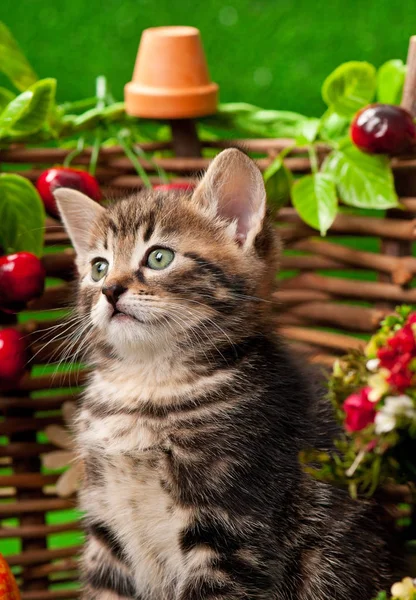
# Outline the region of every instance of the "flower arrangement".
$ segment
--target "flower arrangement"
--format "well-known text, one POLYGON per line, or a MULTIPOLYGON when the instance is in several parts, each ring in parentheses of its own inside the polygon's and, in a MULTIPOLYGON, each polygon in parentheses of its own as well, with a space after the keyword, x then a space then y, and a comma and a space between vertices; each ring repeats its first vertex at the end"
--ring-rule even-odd
POLYGON ((391 481, 408 484, 415 480, 416 472, 416 313, 406 306, 397 308, 396 313, 386 318, 378 331, 370 340, 363 352, 355 351, 336 361, 329 382, 329 395, 342 428, 342 433, 335 443, 336 450, 332 453, 312 451, 304 453, 303 460, 308 464, 311 460, 319 462, 318 468, 305 467, 318 478, 348 487, 353 498, 359 494, 372 495, 378 487, 391 481))

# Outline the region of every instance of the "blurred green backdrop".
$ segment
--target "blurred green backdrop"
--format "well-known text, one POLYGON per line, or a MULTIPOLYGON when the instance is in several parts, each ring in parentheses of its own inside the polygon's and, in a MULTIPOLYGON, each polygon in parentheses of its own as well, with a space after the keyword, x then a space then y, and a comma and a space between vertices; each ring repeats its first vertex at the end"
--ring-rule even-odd
MULTIPOLYGON (((348 60, 366 60, 378 66, 390 58, 406 58, 409 36, 416 33, 416 0, 115 0, 0 0, 0 19, 8 25, 40 77, 56 77, 58 81, 58 97, 59 101, 79 99, 94 94, 96 75, 106 74, 116 99, 123 99, 123 86, 131 77, 141 32, 146 27, 165 25, 194 25, 201 31, 213 79, 220 84, 222 101, 245 101, 267 108, 295 110, 310 115, 318 115, 325 109, 319 93, 322 81, 339 64, 348 60)), ((51 548, 78 543, 79 539, 69 534, 61 534, 48 539, 51 548)), ((0 552, 14 553, 20 550, 19 540, 1 541, 0 552)), ((50 523, 68 519, 67 513, 50 515, 50 523)), ((372 247, 359 246, 366 250, 375 250, 375 241, 371 240, 372 247)), ((349 239, 348 244, 357 248, 357 240, 349 239)), ((0 86, 6 82, 0 77, 0 86)), ((358 278, 356 270, 351 276, 358 278)))
POLYGON ((220 84, 222 101, 247 101, 264 107, 294 110, 317 116, 323 109, 319 87, 327 74, 340 63, 347 60, 368 60, 377 66, 389 58, 406 58, 409 35, 416 34, 416 0, 217 0, 0 0, 0 17, 11 29, 39 75, 57 77, 59 100, 71 100, 92 95, 95 77, 100 74, 106 74, 117 99, 122 99, 123 84, 130 79, 141 31, 150 26, 183 24, 196 26, 201 30, 213 79, 220 84))

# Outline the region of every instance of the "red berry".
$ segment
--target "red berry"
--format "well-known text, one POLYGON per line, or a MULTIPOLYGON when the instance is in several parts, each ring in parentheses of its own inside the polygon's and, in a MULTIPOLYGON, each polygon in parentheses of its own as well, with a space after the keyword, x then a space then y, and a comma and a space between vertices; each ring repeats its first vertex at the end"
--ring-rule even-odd
POLYGON ((0 257, 0 308, 4 310, 15 312, 23 309, 27 302, 43 294, 46 273, 42 263, 37 257, 30 253, 26 252, 18 252, 7 256, 0 257))
POLYGON ((177 182, 175 183, 163 184, 155 185, 153 188, 154 190, 165 191, 175 190, 190 191, 194 189, 195 188, 195 184, 188 182, 184 183, 177 182))
POLYGON ((405 153, 411 150, 416 144, 416 126, 410 113, 403 109, 397 106, 386 104, 372 104, 360 110, 355 116, 351 125, 350 134, 353 142, 360 150, 370 153, 396 155, 405 153))
POLYGON ((54 217, 60 217, 53 194, 53 191, 59 188, 64 187, 75 189, 85 194, 94 200, 99 201, 102 197, 98 182, 93 176, 86 172, 81 170, 65 167, 55 167, 45 171, 39 176, 36 186, 39 193, 44 203, 45 209, 47 213, 54 217))
POLYGON ((6 328, 0 331, 0 383, 2 386, 16 383, 24 374, 26 366, 26 346, 23 339, 17 330, 12 328, 6 328))

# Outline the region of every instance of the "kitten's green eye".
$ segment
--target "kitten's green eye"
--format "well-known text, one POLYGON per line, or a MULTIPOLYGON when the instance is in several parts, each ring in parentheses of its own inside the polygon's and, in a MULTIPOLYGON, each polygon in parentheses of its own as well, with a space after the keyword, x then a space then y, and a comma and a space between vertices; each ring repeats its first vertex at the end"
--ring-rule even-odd
POLYGON ((108 267, 109 265, 107 261, 103 259, 96 259, 92 264, 91 276, 94 281, 97 282, 104 278, 106 275, 108 271, 108 267))
POLYGON ((146 266, 152 269, 156 270, 160 270, 164 269, 170 265, 174 258, 174 253, 172 250, 165 248, 158 248, 149 253, 147 260, 146 266))

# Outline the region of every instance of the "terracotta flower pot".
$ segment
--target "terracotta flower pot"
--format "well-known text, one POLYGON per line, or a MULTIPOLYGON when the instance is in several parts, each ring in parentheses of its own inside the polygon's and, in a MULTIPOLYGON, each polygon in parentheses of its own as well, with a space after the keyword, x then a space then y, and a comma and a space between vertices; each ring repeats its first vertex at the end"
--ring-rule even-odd
POLYGON ((211 82, 199 32, 195 27, 161 27, 148 29, 143 32, 139 48, 132 81, 125 86, 125 94, 126 110, 128 114, 145 118, 168 119, 180 119, 197 117, 214 113, 217 107, 218 85, 211 82))

